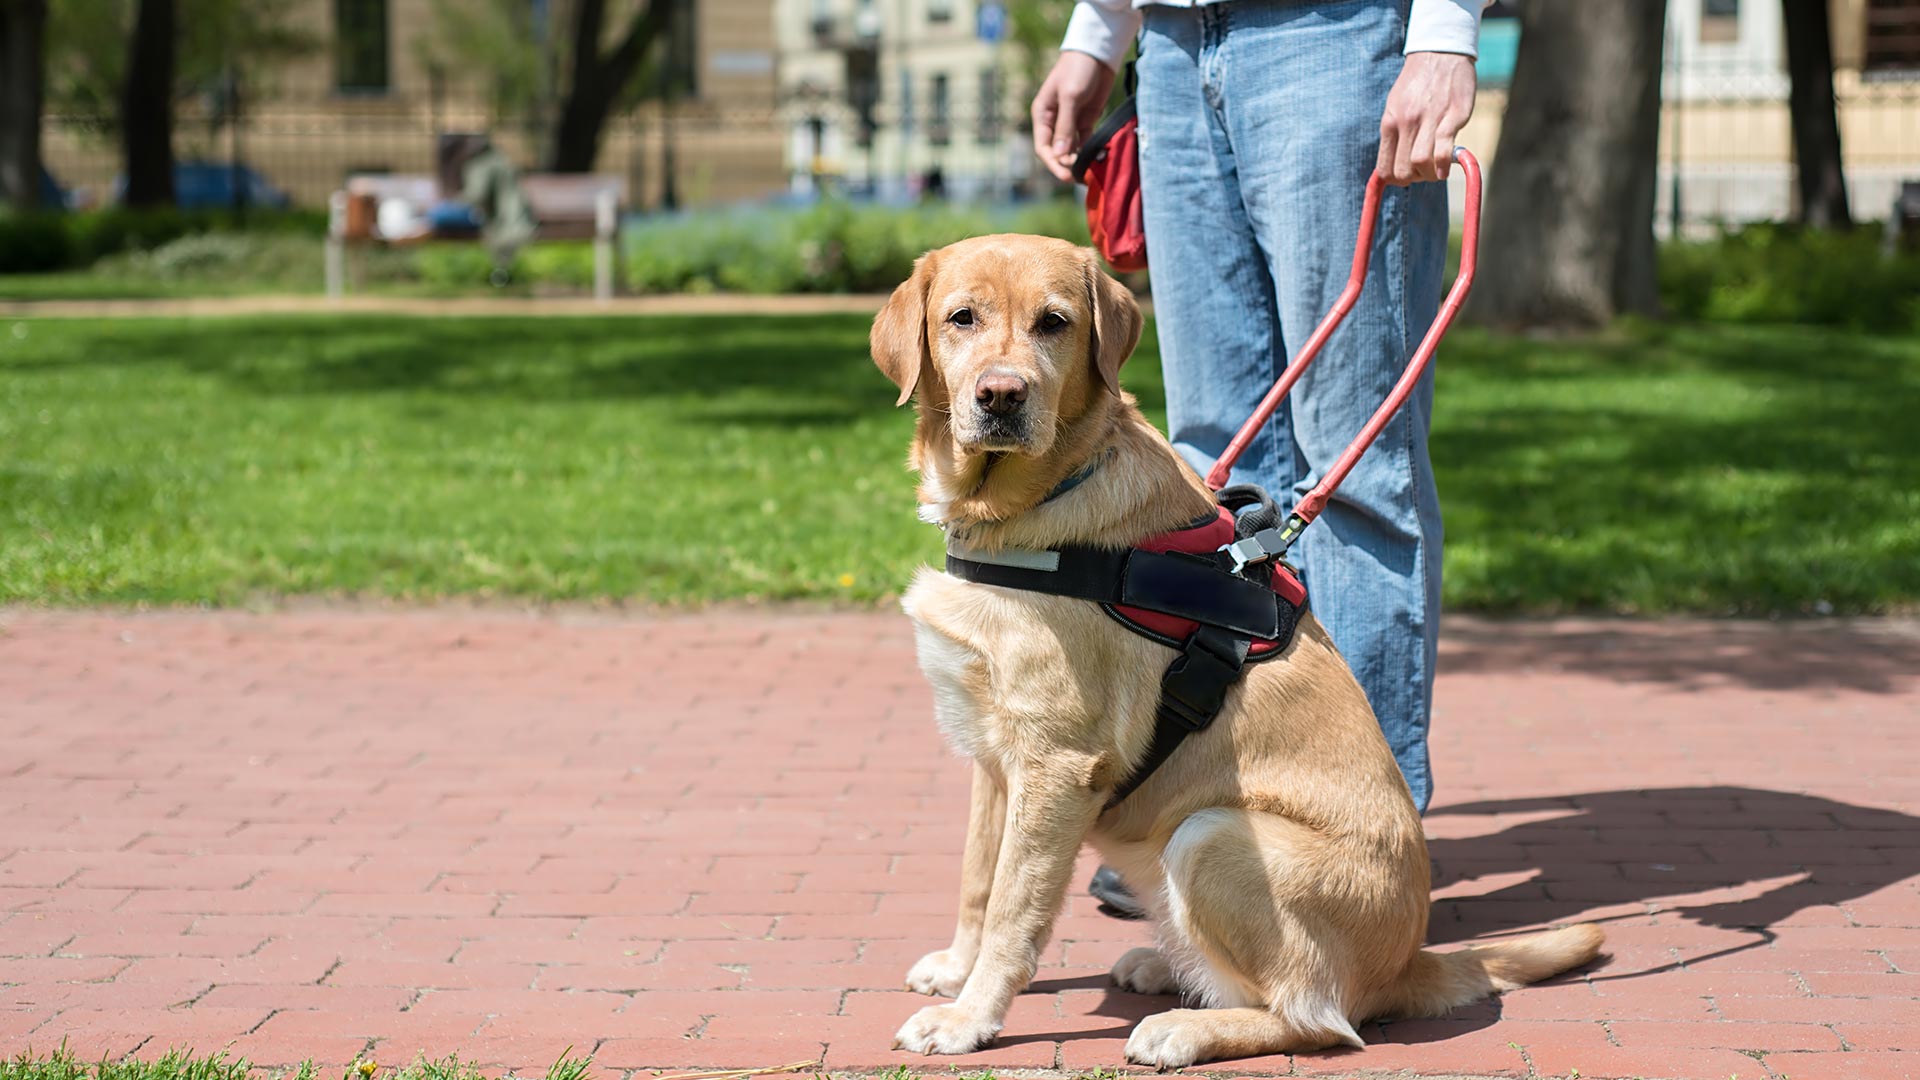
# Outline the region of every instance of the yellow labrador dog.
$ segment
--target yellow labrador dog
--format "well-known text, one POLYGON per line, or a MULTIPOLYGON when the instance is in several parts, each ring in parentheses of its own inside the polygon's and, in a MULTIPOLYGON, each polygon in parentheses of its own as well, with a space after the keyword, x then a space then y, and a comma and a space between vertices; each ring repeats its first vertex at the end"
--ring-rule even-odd
MULTIPOLYGON (((1583 924, 1447 954, 1424 951, 1430 871, 1421 823, 1365 697, 1321 626, 1305 615, 1284 655, 1249 668, 1217 718, 1116 808, 1106 803, 1148 748, 1162 673, 1175 651, 1124 628, 1086 600, 975 584, 923 568, 904 598, 945 735, 975 762, 957 930, 951 946, 922 958, 906 977, 911 990, 958 999, 919 1010, 897 1033, 896 1046, 915 1052, 961 1054, 990 1045, 1036 969, 1083 842, 1091 842, 1151 907, 1160 947, 1132 949, 1112 969, 1115 984, 1141 993, 1183 992, 1205 1008, 1172 1010, 1141 1021, 1125 1046, 1129 1061, 1164 1068, 1223 1058, 1361 1044, 1355 1026, 1380 1016, 1426 1016, 1590 962, 1603 940, 1599 928, 1583 924)), ((870 334, 874 361, 919 408, 910 461, 920 474, 921 513, 977 548, 1124 547, 1215 512, 1213 497, 1119 387, 1118 372, 1141 336, 1142 316, 1128 291, 1101 271, 1090 252, 1050 238, 1005 235, 976 238, 925 255, 878 316, 870 334), (1062 497, 1041 500, 1099 456, 1103 463, 1062 497)))

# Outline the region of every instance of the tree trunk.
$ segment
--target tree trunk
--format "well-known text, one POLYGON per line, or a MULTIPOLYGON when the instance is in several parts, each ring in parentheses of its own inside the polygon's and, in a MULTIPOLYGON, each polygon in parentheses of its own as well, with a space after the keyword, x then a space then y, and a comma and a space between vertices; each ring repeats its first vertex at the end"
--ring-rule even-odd
POLYGON ((636 74, 649 47, 665 29, 673 0, 653 0, 634 18, 621 42, 610 52, 603 54, 600 48, 605 12, 605 0, 579 0, 574 9, 572 72, 547 160, 548 171, 579 174, 593 170, 604 125, 617 100, 636 74))
POLYGON ((122 97, 121 132, 126 184, 123 200, 127 206, 141 207, 173 204, 174 196, 171 132, 176 36, 173 0, 139 0, 130 46, 122 97))
POLYGON ((48 7, 46 0, 5 0, 0 5, 0 203, 17 209, 32 209, 38 205, 41 186, 41 127, 44 99, 44 41, 48 7))
POLYGON ((1468 313, 1479 322, 1569 328, 1601 325, 1620 313, 1656 314, 1659 308, 1653 232, 1665 0, 1601 3, 1534 0, 1520 6, 1521 37, 1497 150, 1488 181, 1480 272, 1468 313))
POLYGON ((1828 0, 1784 0, 1785 30, 1790 87, 1790 113, 1799 192, 1799 221, 1815 228, 1849 228, 1851 223, 1834 89, 1828 0))

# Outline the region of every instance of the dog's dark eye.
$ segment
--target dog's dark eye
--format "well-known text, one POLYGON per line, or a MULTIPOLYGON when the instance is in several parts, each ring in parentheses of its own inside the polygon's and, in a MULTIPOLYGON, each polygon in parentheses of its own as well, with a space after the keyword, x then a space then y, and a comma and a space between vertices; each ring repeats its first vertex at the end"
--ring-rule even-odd
POLYGON ((1067 326, 1068 321, 1061 313, 1049 311, 1040 320, 1039 327, 1042 331, 1049 332, 1061 330, 1067 326))
POLYGON ((970 309, 963 308, 955 311, 948 317, 948 322, 954 325, 963 327, 972 326, 974 319, 970 309))

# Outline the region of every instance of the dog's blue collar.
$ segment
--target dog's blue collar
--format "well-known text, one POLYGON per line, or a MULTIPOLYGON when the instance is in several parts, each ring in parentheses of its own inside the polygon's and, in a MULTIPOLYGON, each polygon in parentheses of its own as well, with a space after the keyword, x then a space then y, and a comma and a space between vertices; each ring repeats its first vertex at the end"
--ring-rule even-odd
POLYGON ((1103 452, 1093 457, 1084 467, 1060 481, 1040 502, 1041 506, 1068 493, 1092 476, 1104 464, 1109 452, 1103 452))

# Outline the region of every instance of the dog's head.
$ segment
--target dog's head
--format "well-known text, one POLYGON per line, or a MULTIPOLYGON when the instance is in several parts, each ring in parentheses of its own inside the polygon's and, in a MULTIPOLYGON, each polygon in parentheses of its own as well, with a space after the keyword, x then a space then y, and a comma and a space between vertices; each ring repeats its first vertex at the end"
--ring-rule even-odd
POLYGON ((922 255, 910 279, 897 288, 873 325, 870 342, 874 361, 900 388, 898 404, 919 395, 924 426, 943 423, 954 448, 963 454, 1004 453, 1040 458, 1052 449, 1060 431, 1100 402, 1102 395, 1119 396, 1118 371, 1139 340, 1143 318, 1129 291, 1101 270, 1092 252, 1060 240, 1020 234, 974 238, 922 255))

